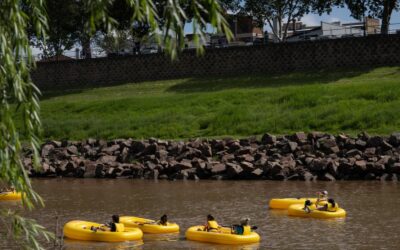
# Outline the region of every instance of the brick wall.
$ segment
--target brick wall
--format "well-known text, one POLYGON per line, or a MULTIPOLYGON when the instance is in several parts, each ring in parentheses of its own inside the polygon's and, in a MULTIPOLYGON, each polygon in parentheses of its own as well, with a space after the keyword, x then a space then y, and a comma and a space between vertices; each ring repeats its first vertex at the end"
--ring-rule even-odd
POLYGON ((34 81, 42 90, 51 89, 69 89, 110 85, 150 80, 212 76, 226 76, 257 73, 279 73, 284 72, 355 67, 369 67, 400 64, 400 35, 391 35, 389 36, 372 36, 366 37, 278 44, 269 44, 265 46, 258 46, 217 49, 210 49, 201 57, 197 57, 194 51, 186 51, 180 56, 178 61, 172 62, 167 56, 158 54, 113 58, 105 58, 71 61, 38 63, 38 67, 32 75, 34 81))

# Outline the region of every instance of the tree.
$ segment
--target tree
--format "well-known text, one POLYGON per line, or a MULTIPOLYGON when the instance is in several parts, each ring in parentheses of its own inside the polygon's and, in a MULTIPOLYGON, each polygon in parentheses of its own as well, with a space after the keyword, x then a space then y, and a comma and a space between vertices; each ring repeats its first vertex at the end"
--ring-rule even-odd
MULTIPOLYGON (((29 73, 35 65, 29 42, 28 27, 33 27, 36 37, 45 38, 48 21, 46 15, 45 7, 43 0, 1 0, 0 5, 0 140, 0 181, 10 186, 14 186, 16 190, 23 193, 23 205, 27 208, 33 209, 35 204, 43 204, 39 195, 33 190, 27 173, 20 158, 22 149, 20 136, 23 136, 25 142, 30 145, 33 155, 34 166, 39 167, 39 132, 41 127, 39 115, 39 91, 32 81, 29 73), (16 122, 17 116, 22 116, 23 128, 17 127, 16 122), (24 6, 30 10, 24 11, 24 6)), ((149 23, 151 31, 161 38, 157 40, 164 44, 166 49, 172 59, 176 57, 180 43, 173 42, 183 38, 183 26, 187 18, 181 7, 188 4, 195 14, 192 19, 196 24, 204 22, 202 15, 207 12, 211 25, 218 30, 226 33, 228 37, 232 37, 217 0, 194 0, 187 2, 172 0, 166 5, 167 12, 163 14, 165 25, 161 28, 157 22, 161 13, 158 13, 151 0, 136 1, 132 0, 126 0, 133 13, 132 20, 149 23)), ((9 235, 19 243, 35 249, 42 249, 37 237, 49 238, 50 234, 34 221, 19 216, 16 212, 9 210, 0 211, 0 219, 3 223, 1 232, 0 236, 9 235)), ((83 5, 85 10, 89 15, 85 26, 88 34, 94 34, 100 24, 113 25, 113 19, 108 16, 107 9, 112 1, 108 0, 97 1, 93 0, 86 0, 83 5)), ((197 35, 202 35, 203 30, 197 29, 197 35)))
POLYGON ((382 19, 381 28, 381 34, 388 34, 389 30, 390 22, 393 11, 399 10, 400 5, 400 1, 396 0, 345 0, 344 2, 348 7, 350 11, 352 16, 357 19, 361 19, 367 15, 378 18, 382 19))
POLYGON ((311 1, 305 0, 245 0, 244 11, 253 16, 258 22, 262 28, 267 22, 278 41, 285 41, 289 24, 291 22, 295 19, 299 19, 300 18, 310 11, 311 1), (282 29, 282 25, 284 23, 286 24, 284 29, 282 29))
POLYGON ((131 38, 131 34, 130 34, 129 30, 114 30, 114 31, 107 33, 99 32, 94 36, 94 40, 97 46, 104 52, 108 55, 115 54, 113 53, 118 53, 123 49, 130 47, 132 47, 133 41, 131 38))
POLYGON ((75 0, 53 0, 51 1, 47 1, 46 8, 48 15, 47 20, 48 24, 47 37, 42 37, 33 35, 31 38, 33 45, 43 50, 44 57, 59 56, 66 50, 71 49, 77 41, 77 29, 79 18, 79 6, 75 0))
POLYGON ((390 22, 393 11, 398 11, 400 7, 400 0, 327 0, 329 1, 316 0, 313 4, 313 9, 321 14, 325 12, 330 12, 334 6, 344 7, 346 5, 351 12, 351 16, 359 20, 367 16, 378 18, 382 20, 381 27, 381 34, 388 34, 389 30, 390 22))

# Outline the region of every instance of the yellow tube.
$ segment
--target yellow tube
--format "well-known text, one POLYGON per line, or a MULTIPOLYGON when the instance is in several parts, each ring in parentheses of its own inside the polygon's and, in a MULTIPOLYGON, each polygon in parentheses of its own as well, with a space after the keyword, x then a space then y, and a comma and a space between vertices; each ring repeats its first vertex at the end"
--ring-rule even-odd
POLYGON ((141 229, 144 233, 155 234, 159 234, 174 233, 179 232, 179 227, 176 223, 172 223, 168 222, 167 225, 163 225, 157 224, 157 222, 153 220, 138 217, 128 216, 121 216, 120 219, 120 223, 122 223, 127 227, 137 228, 141 229))
POLYGON ((21 193, 17 192, 4 192, 0 193, 0 201, 15 200, 20 200, 21 198, 21 193))
POLYGON ((314 203, 317 201, 317 198, 277 198, 275 199, 271 199, 269 203, 269 208, 272 209, 288 209, 290 205, 296 204, 300 204, 304 205, 304 204, 306 200, 310 200, 313 204, 314 203))
POLYGON ((114 232, 97 230, 97 233, 89 229, 92 227, 98 227, 102 225, 94 222, 75 220, 69 222, 64 225, 64 236, 71 239, 89 241, 115 242, 129 241, 140 240, 142 239, 143 234, 141 230, 137 228, 125 228, 125 232, 114 232))
POLYGON ((252 232, 247 235, 239 235, 232 233, 231 228, 222 227, 218 232, 210 232, 204 231, 204 226, 194 226, 189 228, 186 232, 186 238, 189 240, 204 242, 220 244, 230 244, 228 245, 237 244, 247 244, 256 243, 260 241, 260 236, 256 232, 252 232))
POLYGON ((337 211, 333 212, 325 211, 321 211, 316 209, 314 205, 310 207, 310 212, 308 213, 303 209, 304 207, 304 203, 303 205, 295 204, 296 205, 291 205, 288 210, 288 215, 292 216, 301 217, 307 217, 323 219, 338 218, 344 217, 346 216, 346 212, 343 208, 338 207, 337 211))

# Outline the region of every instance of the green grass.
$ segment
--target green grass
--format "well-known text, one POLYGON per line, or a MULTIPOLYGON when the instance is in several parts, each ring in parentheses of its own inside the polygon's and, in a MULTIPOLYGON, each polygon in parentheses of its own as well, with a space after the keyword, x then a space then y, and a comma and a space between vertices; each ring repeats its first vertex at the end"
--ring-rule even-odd
POLYGON ((246 76, 226 78, 188 79, 148 82, 92 89, 87 89, 64 92, 45 92, 41 102, 44 131, 44 138, 64 139, 81 139, 90 137, 107 139, 131 137, 136 138, 146 138, 153 137, 171 139, 230 136, 239 137, 266 133, 285 134, 297 131, 310 131, 315 130, 334 133, 343 132, 353 134, 364 131, 374 134, 386 134, 400 130, 400 67, 387 67, 373 69, 348 71, 293 73, 271 76, 246 76))

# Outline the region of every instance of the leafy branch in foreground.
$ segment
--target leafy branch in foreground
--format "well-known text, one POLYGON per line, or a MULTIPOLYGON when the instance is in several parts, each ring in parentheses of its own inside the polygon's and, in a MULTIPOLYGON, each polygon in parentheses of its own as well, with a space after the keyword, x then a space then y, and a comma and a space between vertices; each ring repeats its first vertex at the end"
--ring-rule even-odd
MULTIPOLYGON (((46 43, 47 18, 44 0, 1 0, 0 5, 0 181, 22 193, 23 204, 25 208, 33 209, 35 204, 44 205, 41 197, 33 190, 29 179, 21 160, 22 145, 20 139, 22 133, 33 153, 33 163, 35 167, 39 167, 39 133, 41 126, 39 115, 40 108, 39 103, 40 91, 31 80, 30 72, 35 66, 29 42, 28 30, 34 32, 36 37, 43 38, 43 43, 46 43), (16 114, 22 115, 23 128, 16 128, 16 114)), ((176 58, 184 42, 184 25, 189 22, 193 22, 193 29, 195 40, 198 44, 198 51, 203 52, 200 41, 204 36, 208 22, 220 32, 225 32, 228 38, 232 37, 217 0, 165 0, 163 11, 158 11, 152 0, 125 0, 132 11, 131 23, 140 22, 149 24, 151 32, 158 36, 158 42, 162 45, 172 58, 176 58)), ((50 234, 33 220, 24 218, 9 210, 0 212, 0 218, 11 237, 21 244, 34 249, 42 249, 38 239, 43 236, 45 240, 50 240, 50 234)), ((107 8, 113 4, 114 0, 76 0, 82 4, 85 12, 88 16, 85 29, 93 35, 100 26, 110 29, 116 25, 116 21, 108 15, 107 8)))
POLYGON ((38 243, 37 238, 44 238, 47 242, 54 238, 54 234, 47 232, 43 226, 37 224, 35 220, 25 218, 17 214, 13 211, 9 210, 2 210, 1 213, 1 218, 4 225, 8 226, 7 230, 8 234, 5 238, 12 239, 17 243, 20 235, 24 238, 24 242, 19 244, 23 247, 27 249, 40 249, 39 241, 38 243))

